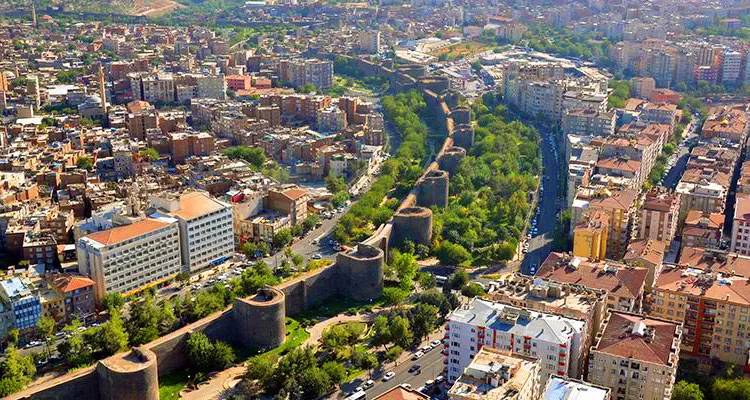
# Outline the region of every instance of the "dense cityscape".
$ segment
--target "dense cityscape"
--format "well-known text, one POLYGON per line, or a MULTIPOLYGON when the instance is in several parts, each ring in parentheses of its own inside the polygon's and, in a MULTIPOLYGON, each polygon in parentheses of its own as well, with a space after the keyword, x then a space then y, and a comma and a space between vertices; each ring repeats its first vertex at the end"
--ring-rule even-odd
POLYGON ((750 153, 750 0, 373 0, 368 2, 275 0, 5 0, 0 7, 0 398, 16 400, 335 399, 423 400, 750 400, 750 153))

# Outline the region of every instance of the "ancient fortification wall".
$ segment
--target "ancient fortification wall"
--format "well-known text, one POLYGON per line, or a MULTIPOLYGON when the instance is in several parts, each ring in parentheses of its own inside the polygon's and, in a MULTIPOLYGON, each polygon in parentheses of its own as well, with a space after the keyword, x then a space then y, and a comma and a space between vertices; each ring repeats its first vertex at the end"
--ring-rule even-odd
POLYGON ((302 312, 336 295, 358 300, 370 300, 380 296, 383 286, 383 269, 389 247, 402 245, 406 240, 429 245, 432 237, 432 210, 426 207, 444 207, 447 203, 448 180, 446 173, 453 173, 473 142, 473 129, 465 124, 470 123, 470 111, 459 107, 460 94, 449 90, 449 79, 439 76, 428 76, 425 66, 415 65, 399 66, 393 69, 356 58, 350 58, 364 75, 376 75, 388 78, 394 91, 418 89, 422 91, 430 113, 435 116, 440 129, 445 130, 446 138, 436 156, 437 161, 430 163, 412 191, 401 203, 391 221, 379 227, 373 235, 355 248, 344 253, 339 253, 333 265, 311 272, 263 291, 250 298, 236 300, 234 305, 206 317, 145 345, 100 361, 94 366, 75 371, 11 396, 9 400, 31 399, 38 400, 158 400, 158 378, 187 367, 186 340, 193 332, 204 332, 210 339, 226 341, 237 347, 252 348, 269 348, 283 343, 285 336, 285 318, 302 312), (457 129, 460 133, 454 143, 454 133, 457 129))

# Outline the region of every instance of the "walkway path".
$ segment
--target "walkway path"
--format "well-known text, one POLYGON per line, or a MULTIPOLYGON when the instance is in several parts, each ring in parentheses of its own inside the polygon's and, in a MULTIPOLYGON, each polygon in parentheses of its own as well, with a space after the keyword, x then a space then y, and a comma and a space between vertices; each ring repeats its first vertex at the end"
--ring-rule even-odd
MULTIPOLYGON (((240 381, 246 370, 245 364, 243 363, 218 373, 206 382, 198 386, 196 390, 181 392, 180 398, 184 400, 195 400, 218 399, 224 398, 240 381)), ((339 315, 322 321, 307 329, 311 336, 302 345, 313 345, 317 344, 326 328, 342 323, 349 322, 368 322, 373 320, 376 314, 374 313, 365 313, 367 314, 347 315, 339 315)))
POLYGON ((348 315, 340 315, 327 319, 316 324, 307 330, 310 334, 310 337, 302 344, 311 346, 317 344, 321 338, 323 333, 328 327, 348 322, 369 322, 373 320, 375 315, 371 313, 366 314, 348 315))

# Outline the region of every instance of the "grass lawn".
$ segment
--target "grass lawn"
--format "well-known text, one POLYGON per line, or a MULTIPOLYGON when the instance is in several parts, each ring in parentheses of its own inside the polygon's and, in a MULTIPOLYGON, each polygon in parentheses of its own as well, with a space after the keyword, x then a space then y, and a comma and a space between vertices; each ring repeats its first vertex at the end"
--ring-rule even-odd
POLYGON ((300 346, 308 339, 310 335, 298 321, 291 318, 287 318, 286 327, 286 339, 283 344, 271 350, 258 354, 252 354, 246 359, 248 360, 256 357, 267 358, 276 358, 284 355, 293 349, 300 346))
POLYGON ((188 370, 182 370, 175 373, 159 378, 159 396, 160 400, 175 400, 179 399, 179 392, 186 386, 188 379, 188 370))

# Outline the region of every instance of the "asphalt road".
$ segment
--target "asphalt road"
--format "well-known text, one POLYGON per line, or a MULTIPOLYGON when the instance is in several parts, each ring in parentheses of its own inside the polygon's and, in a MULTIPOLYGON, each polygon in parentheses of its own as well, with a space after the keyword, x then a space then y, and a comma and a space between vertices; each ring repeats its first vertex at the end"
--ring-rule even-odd
POLYGON ((689 158, 689 154, 690 150, 689 145, 697 136, 695 132, 698 125, 693 121, 688 128, 685 136, 679 145, 675 154, 676 158, 675 162, 671 165, 669 170, 662 180, 662 186, 672 189, 675 189, 681 178, 686 168, 689 158))
POLYGON ((555 136, 552 133, 539 129, 542 139, 540 143, 543 164, 542 179, 544 190, 540 195, 537 214, 537 233, 529 241, 529 249, 521 264, 521 273, 533 275, 552 250, 552 242, 560 208, 563 203, 562 197, 562 171, 566 171, 563 147, 559 143, 555 146, 546 138, 555 136))
MULTIPOLYGON (((419 359, 414 361, 410 359, 406 362, 401 363, 397 367, 383 371, 383 375, 387 372, 392 371, 396 374, 392 379, 386 382, 382 381, 382 374, 374 375, 372 378, 375 382, 374 386, 366 390, 367 398, 373 398, 386 392, 392 388, 402 384, 409 384, 415 390, 425 385, 425 381, 433 380, 438 376, 443 374, 444 366, 441 351, 442 345, 429 352, 419 359), (414 365, 421 365, 420 374, 407 372, 414 365)), ((364 377, 360 380, 356 380, 346 387, 343 388, 347 393, 352 391, 354 387, 358 386, 369 378, 364 377)))

